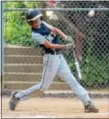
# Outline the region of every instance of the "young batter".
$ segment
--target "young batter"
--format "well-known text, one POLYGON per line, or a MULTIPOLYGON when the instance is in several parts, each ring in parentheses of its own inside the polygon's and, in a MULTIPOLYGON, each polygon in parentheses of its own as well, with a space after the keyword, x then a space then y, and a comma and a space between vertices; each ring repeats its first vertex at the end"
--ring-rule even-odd
POLYGON ((9 105, 10 110, 15 110, 16 106, 20 100, 26 97, 32 93, 36 91, 38 91, 42 92, 47 89, 48 89, 51 84, 52 84, 55 77, 56 76, 60 77, 60 78, 64 79, 71 88, 74 93, 78 96, 83 103, 84 105, 85 112, 98 112, 99 110, 95 107, 90 98, 87 91, 79 84, 71 72, 67 63, 65 59, 61 53, 61 49, 71 48, 72 44, 60 44, 60 38, 57 36, 59 36, 63 39, 67 40, 68 38, 68 36, 64 34, 61 30, 50 25, 44 21, 41 21, 40 17, 43 15, 39 11, 32 9, 31 9, 26 12, 26 18, 27 22, 30 26, 32 30, 32 36, 34 40, 38 42, 39 45, 45 52, 43 59, 43 63, 44 67, 43 72, 42 79, 40 83, 33 86, 23 91, 19 92, 17 91, 12 93, 9 105))

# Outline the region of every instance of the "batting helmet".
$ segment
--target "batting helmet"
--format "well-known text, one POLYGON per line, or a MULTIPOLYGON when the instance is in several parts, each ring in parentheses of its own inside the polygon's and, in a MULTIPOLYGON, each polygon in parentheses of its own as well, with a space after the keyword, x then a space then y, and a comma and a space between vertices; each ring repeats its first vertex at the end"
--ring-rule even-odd
POLYGON ((30 10, 26 11, 26 20, 29 21, 34 21, 36 19, 41 17, 42 15, 40 11, 32 9, 28 9, 30 10))

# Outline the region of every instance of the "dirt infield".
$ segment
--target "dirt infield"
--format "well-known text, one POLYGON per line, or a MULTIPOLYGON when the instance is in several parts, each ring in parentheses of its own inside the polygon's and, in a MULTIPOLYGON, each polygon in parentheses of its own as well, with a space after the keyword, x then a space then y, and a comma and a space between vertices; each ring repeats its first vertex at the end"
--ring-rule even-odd
POLYGON ((84 113, 84 108, 80 100, 76 98, 73 99, 69 98, 64 98, 66 99, 60 98, 32 98, 28 100, 24 101, 21 101, 18 105, 15 111, 11 111, 8 109, 8 105, 9 99, 10 98, 4 97, 2 99, 2 118, 22 118, 26 117, 31 118, 109 118, 109 103, 108 99, 103 98, 101 99, 93 99, 93 101, 100 110, 99 113, 84 113))

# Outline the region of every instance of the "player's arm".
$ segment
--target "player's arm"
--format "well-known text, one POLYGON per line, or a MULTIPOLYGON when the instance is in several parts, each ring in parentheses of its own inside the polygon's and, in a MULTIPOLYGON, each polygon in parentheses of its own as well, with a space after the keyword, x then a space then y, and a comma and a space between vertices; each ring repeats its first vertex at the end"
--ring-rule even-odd
POLYGON ((42 21, 51 31, 57 35, 58 35, 63 39, 71 43, 73 40, 74 39, 70 36, 68 36, 59 29, 49 24, 44 21, 42 21))
POLYGON ((45 40, 44 45, 47 49, 48 48, 54 49, 52 48, 57 49, 62 49, 68 47, 66 45, 62 44, 54 44, 50 42, 47 40, 45 40))
POLYGON ((54 32, 57 36, 58 35, 63 39, 67 39, 68 38, 66 34, 65 34, 59 29, 55 27, 54 27, 51 29, 53 33, 54 32))
POLYGON ((60 49, 67 48, 71 47, 72 44, 64 44, 66 45, 62 44, 54 44, 44 38, 45 37, 40 34, 36 33, 32 33, 32 35, 33 39, 39 43, 39 44, 43 44, 46 48, 49 48, 54 49, 52 48, 56 49, 60 49))
POLYGON ((66 39, 69 37, 65 34, 59 29, 49 24, 44 21, 42 21, 50 30, 51 28, 51 31, 57 35, 59 35, 61 38, 66 39))

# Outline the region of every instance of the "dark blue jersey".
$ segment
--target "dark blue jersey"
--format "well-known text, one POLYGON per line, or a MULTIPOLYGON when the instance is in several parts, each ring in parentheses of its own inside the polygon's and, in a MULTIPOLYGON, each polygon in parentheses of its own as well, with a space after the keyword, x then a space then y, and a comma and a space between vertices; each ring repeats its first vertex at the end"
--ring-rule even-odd
MULTIPOLYGON (((46 39, 44 40, 47 40, 54 44, 60 44, 61 42, 60 38, 58 37, 60 36, 55 35, 50 29, 50 28, 46 26, 42 21, 40 27, 40 28, 35 29, 33 28, 32 27, 32 32, 37 33, 41 35, 46 39)), ((54 49, 46 48, 43 44, 39 44, 39 46, 43 48, 45 51, 45 53, 51 53, 55 51, 58 51, 60 49, 56 50, 58 49, 54 49)))

